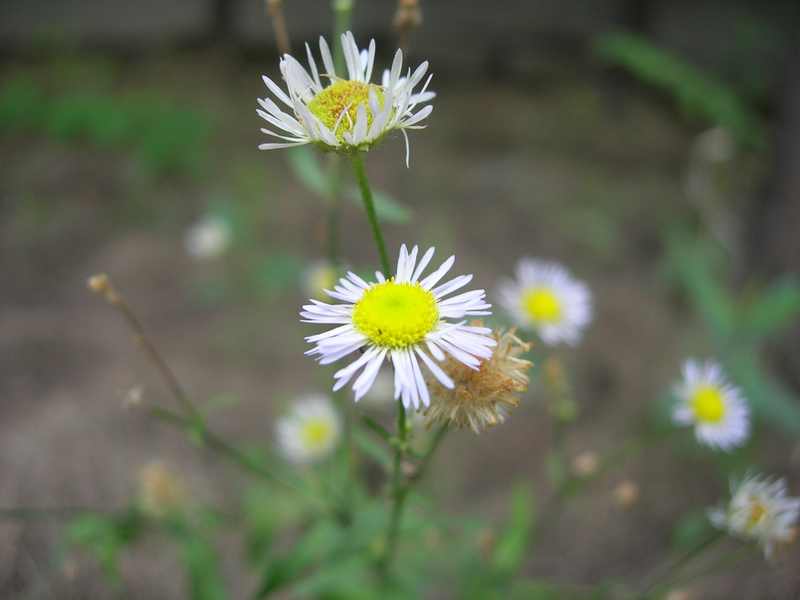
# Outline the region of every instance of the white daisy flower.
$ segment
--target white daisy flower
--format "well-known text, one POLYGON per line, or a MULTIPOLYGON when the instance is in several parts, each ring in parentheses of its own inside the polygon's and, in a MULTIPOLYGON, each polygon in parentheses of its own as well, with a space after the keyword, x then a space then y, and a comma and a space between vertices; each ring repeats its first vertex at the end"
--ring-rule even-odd
POLYGON ((782 479, 775 480, 759 476, 749 476, 740 482, 731 484, 732 497, 727 507, 711 509, 708 514, 711 521, 716 527, 727 531, 734 536, 755 541, 761 545, 767 558, 771 557, 776 543, 787 543, 793 540, 796 534, 794 526, 800 515, 800 498, 788 497, 786 482, 782 479))
POLYGON ((680 425, 693 425, 698 441, 711 447, 726 450, 743 445, 749 434, 749 408, 740 390, 727 381, 720 366, 712 361, 702 363, 689 359, 683 366, 683 379, 675 388, 675 394, 680 401, 673 411, 673 421, 680 425))
POLYGON ((327 332, 305 338, 316 346, 305 354, 319 357, 320 364, 330 364, 360 349, 363 353, 348 366, 335 373, 334 391, 343 388, 359 370, 364 368, 354 382, 355 400, 361 399, 371 387, 385 358, 394 365, 394 399, 402 399, 404 406, 417 408, 430 405, 430 397, 419 361, 447 388, 453 388, 453 381, 433 359, 441 362, 447 354, 471 368, 479 369, 481 359, 489 358, 496 343, 490 336, 491 329, 466 324, 465 317, 490 314, 491 305, 485 303, 485 290, 473 290, 445 298, 471 281, 473 275, 462 275, 442 284, 438 284, 454 264, 455 257, 451 256, 435 271, 421 279, 422 274, 433 257, 434 248, 429 248, 417 263, 418 250, 416 246, 409 252, 404 244, 401 248, 395 276, 387 280, 383 273, 375 272, 377 281, 369 283, 350 271, 328 295, 344 304, 328 304, 314 300, 303 308, 300 314, 305 322, 339 325, 327 332))
POLYGON ((585 284, 573 278, 565 268, 556 263, 537 260, 523 257, 518 263, 516 271, 516 280, 507 280, 501 283, 499 291, 501 303, 521 327, 534 330, 545 344, 554 345, 562 342, 575 346, 581 337, 582 331, 591 321, 592 311, 590 290, 585 284))
POLYGON ((279 448, 289 461, 299 464, 306 464, 318 461, 328 456, 337 445, 341 432, 341 419, 329 398, 323 395, 309 395, 295 403, 287 414, 277 420, 276 427, 279 448))
POLYGON ((434 106, 427 104, 434 96, 426 89, 433 75, 428 75, 419 92, 413 91, 427 74, 428 62, 423 62, 413 72, 409 69, 405 77, 401 77, 402 63, 402 50, 397 49, 389 74, 380 85, 371 82, 375 56, 375 42, 371 39, 368 50, 360 51, 351 32, 346 32, 341 38, 348 73, 345 79, 336 74, 330 49, 324 38, 320 38, 319 45, 323 71, 319 71, 310 47, 306 44, 309 71, 289 54, 283 56, 280 62, 280 70, 287 89, 286 93, 267 76, 262 77, 266 85, 282 106, 269 98, 259 99, 259 115, 272 125, 272 129, 261 129, 263 133, 278 138, 284 142, 260 144, 259 148, 265 150, 315 143, 325 148, 349 152, 369 149, 390 131, 400 130, 406 141, 406 164, 409 160, 409 148, 406 130, 425 128, 420 124, 432 111, 434 106))
POLYGON ((231 242, 232 234, 230 226, 225 219, 213 216, 208 216, 203 218, 189 228, 186 234, 184 242, 187 253, 192 257, 198 259, 212 259, 220 256, 226 252, 231 242))

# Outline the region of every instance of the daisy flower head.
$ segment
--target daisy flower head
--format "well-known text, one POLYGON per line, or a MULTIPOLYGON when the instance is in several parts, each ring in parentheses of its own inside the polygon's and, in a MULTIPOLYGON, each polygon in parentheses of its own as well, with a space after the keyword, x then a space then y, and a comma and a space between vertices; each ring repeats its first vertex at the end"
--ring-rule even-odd
POLYGON ((311 48, 306 44, 308 70, 288 53, 281 58, 280 71, 286 87, 286 92, 266 75, 263 80, 276 101, 268 97, 259 100, 258 114, 273 127, 261 131, 282 141, 260 144, 259 149, 267 150, 314 143, 326 149, 346 152, 367 151, 390 131, 399 130, 404 136, 406 144, 406 164, 409 158, 407 130, 425 128, 421 124, 434 109, 429 103, 435 95, 427 90, 432 74, 425 78, 429 63, 423 62, 412 73, 410 69, 402 76, 403 58, 401 49, 396 50, 391 68, 381 84, 371 82, 375 57, 375 41, 371 40, 368 49, 359 50, 353 35, 350 31, 342 34, 341 41, 348 72, 344 78, 336 73, 330 49, 323 37, 318 41, 323 70, 319 70, 311 48), (418 92, 414 90, 422 83, 418 92))
POLYGON ((337 445, 341 432, 341 420, 329 398, 323 395, 311 395, 297 401, 284 416, 277 421, 276 428, 279 448, 289 461, 298 464, 306 464, 316 462, 328 456, 337 445))
POLYGON ((395 274, 389 278, 381 272, 375 272, 376 281, 368 282, 349 271, 327 295, 342 303, 330 304, 313 300, 303 307, 300 314, 304 322, 337 326, 328 331, 305 338, 315 346, 305 354, 318 357, 320 364, 331 364, 357 351, 362 353, 347 366, 335 373, 334 391, 342 388, 361 370, 352 387, 357 401, 369 391, 384 361, 388 360, 394 367, 394 399, 401 399, 405 407, 416 409, 430 404, 430 396, 423 373, 422 367, 431 372, 439 383, 447 388, 455 386, 452 380, 437 363, 449 356, 473 369, 479 369, 481 359, 489 358, 496 343, 488 328, 466 324, 465 317, 490 314, 491 305, 486 303, 484 290, 473 290, 450 296, 471 282, 472 275, 462 275, 440 284, 454 263, 455 257, 451 256, 438 268, 426 276, 422 276, 434 253, 434 248, 429 248, 419 259, 416 245, 410 252, 402 245, 395 274))
POLYGON ((717 528, 722 529, 739 538, 755 541, 761 545, 764 551, 766 558, 770 558, 777 543, 788 543, 794 539, 795 533, 794 527, 800 515, 800 498, 788 496, 786 482, 782 479, 772 479, 761 476, 750 476, 731 484, 731 498, 727 506, 711 509, 708 514, 711 521, 717 528))
POLYGON ((542 261, 529 258, 524 258, 519 261, 516 271, 516 279, 502 282, 499 291, 501 303, 521 327, 535 331, 545 344, 554 345, 562 342, 575 346, 580 339, 583 330, 590 322, 592 313, 591 300, 591 293, 585 284, 573 278, 565 268, 558 263, 542 261))
POLYGON ((529 380, 527 372, 534 364, 520 357, 530 349, 530 345, 519 339, 513 330, 507 331, 497 330, 492 333, 497 345, 490 358, 482 360, 478 370, 472 369, 449 357, 442 367, 456 385, 448 390, 432 377, 427 377, 433 396, 432 404, 426 412, 428 423, 452 424, 461 428, 468 427, 478 434, 484 429, 504 422, 509 411, 519 405, 519 394, 527 390, 529 380))
POLYGON ((689 360, 684 363, 682 381, 677 384, 674 391, 679 401, 673 412, 673 419, 676 424, 686 426, 694 426, 697 440, 713 448, 728 450, 742 445, 749 436, 749 408, 740 390, 728 382, 720 366, 712 361, 701 362, 689 360))

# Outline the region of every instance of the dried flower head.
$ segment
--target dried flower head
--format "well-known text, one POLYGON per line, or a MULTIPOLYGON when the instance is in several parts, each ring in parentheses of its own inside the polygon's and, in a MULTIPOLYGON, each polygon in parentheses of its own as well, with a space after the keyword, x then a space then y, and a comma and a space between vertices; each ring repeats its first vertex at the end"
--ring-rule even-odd
POLYGON ((635 481, 629 480, 622 480, 614 489, 613 493, 615 502, 620 508, 629 509, 638 502, 640 495, 640 490, 639 486, 635 481))
POLYGON ((143 512, 153 517, 162 517, 180 508, 186 500, 186 487, 181 477, 161 461, 152 461, 143 466, 139 472, 139 503, 143 512))
POLYGON ((507 412, 519 404, 518 394, 527 390, 529 378, 526 372, 532 367, 532 363, 519 357, 530 349, 530 345, 520 340, 513 329, 505 332, 496 329, 492 334, 498 345, 491 357, 481 361, 479 369, 475 370, 450 357, 441 366, 454 383, 454 388, 448 389, 431 376, 427 378, 434 399, 426 414, 429 424, 434 422, 454 424, 459 427, 469 426, 475 433, 504 421, 507 412))
POLYGON ((599 465, 599 458, 596 452, 590 451, 585 451, 575 456, 572 462, 572 470, 575 475, 579 477, 589 477, 593 475, 597 472, 599 465))

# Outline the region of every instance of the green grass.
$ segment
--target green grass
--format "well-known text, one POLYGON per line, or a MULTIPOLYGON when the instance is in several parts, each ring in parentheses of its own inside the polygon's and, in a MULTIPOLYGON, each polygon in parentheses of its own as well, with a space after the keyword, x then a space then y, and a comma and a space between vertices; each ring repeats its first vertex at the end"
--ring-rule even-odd
POLYGON ((45 136, 67 143, 86 143, 97 147, 132 153, 145 168, 157 174, 176 173, 197 173, 205 160, 212 128, 209 118, 200 112, 187 109, 155 93, 122 96, 107 92, 89 91, 71 91, 54 95, 46 93, 44 87, 29 78, 21 76, 8 81, 0 90, 0 136, 25 133, 45 136))

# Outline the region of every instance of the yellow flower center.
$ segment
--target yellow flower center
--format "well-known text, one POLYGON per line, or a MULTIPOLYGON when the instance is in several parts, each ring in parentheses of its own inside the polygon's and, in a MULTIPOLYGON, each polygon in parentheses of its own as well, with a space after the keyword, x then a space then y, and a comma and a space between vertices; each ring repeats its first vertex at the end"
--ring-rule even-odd
POLYGON ((374 345, 395 349, 407 347, 421 342, 425 337, 437 324, 439 316, 436 300, 431 292, 423 288, 417 283, 398 283, 391 280, 370 287, 355 305, 353 313, 353 319, 356 329, 368 337, 374 345))
POLYGON ((330 130, 336 135, 339 140, 343 142, 343 134, 352 130, 355 124, 359 106, 365 106, 368 126, 372 124, 374 116, 369 106, 369 97, 371 89, 376 94, 378 105, 382 108, 384 101, 383 89, 379 86, 355 81, 339 80, 317 94, 308 105, 308 109, 330 130))
POLYGON ((310 419, 302 425, 301 434, 304 445, 309 449, 314 450, 320 449, 326 445, 332 435, 333 429, 329 421, 321 419, 310 419))
POLYGON ((523 296, 522 304, 525 311, 533 322, 539 324, 551 324, 556 323, 561 320, 562 314, 561 302, 552 290, 548 288, 533 288, 526 291, 523 296))
POLYGON ((706 423, 717 423, 721 421, 725 414, 725 406, 722 394, 717 388, 710 386, 702 386, 697 388, 692 397, 690 403, 696 419, 701 422, 706 423))
POLYGON ((747 529, 751 530, 759 524, 763 520, 766 515, 767 511, 766 507, 758 500, 753 500, 750 507, 750 512, 747 524, 747 529))

